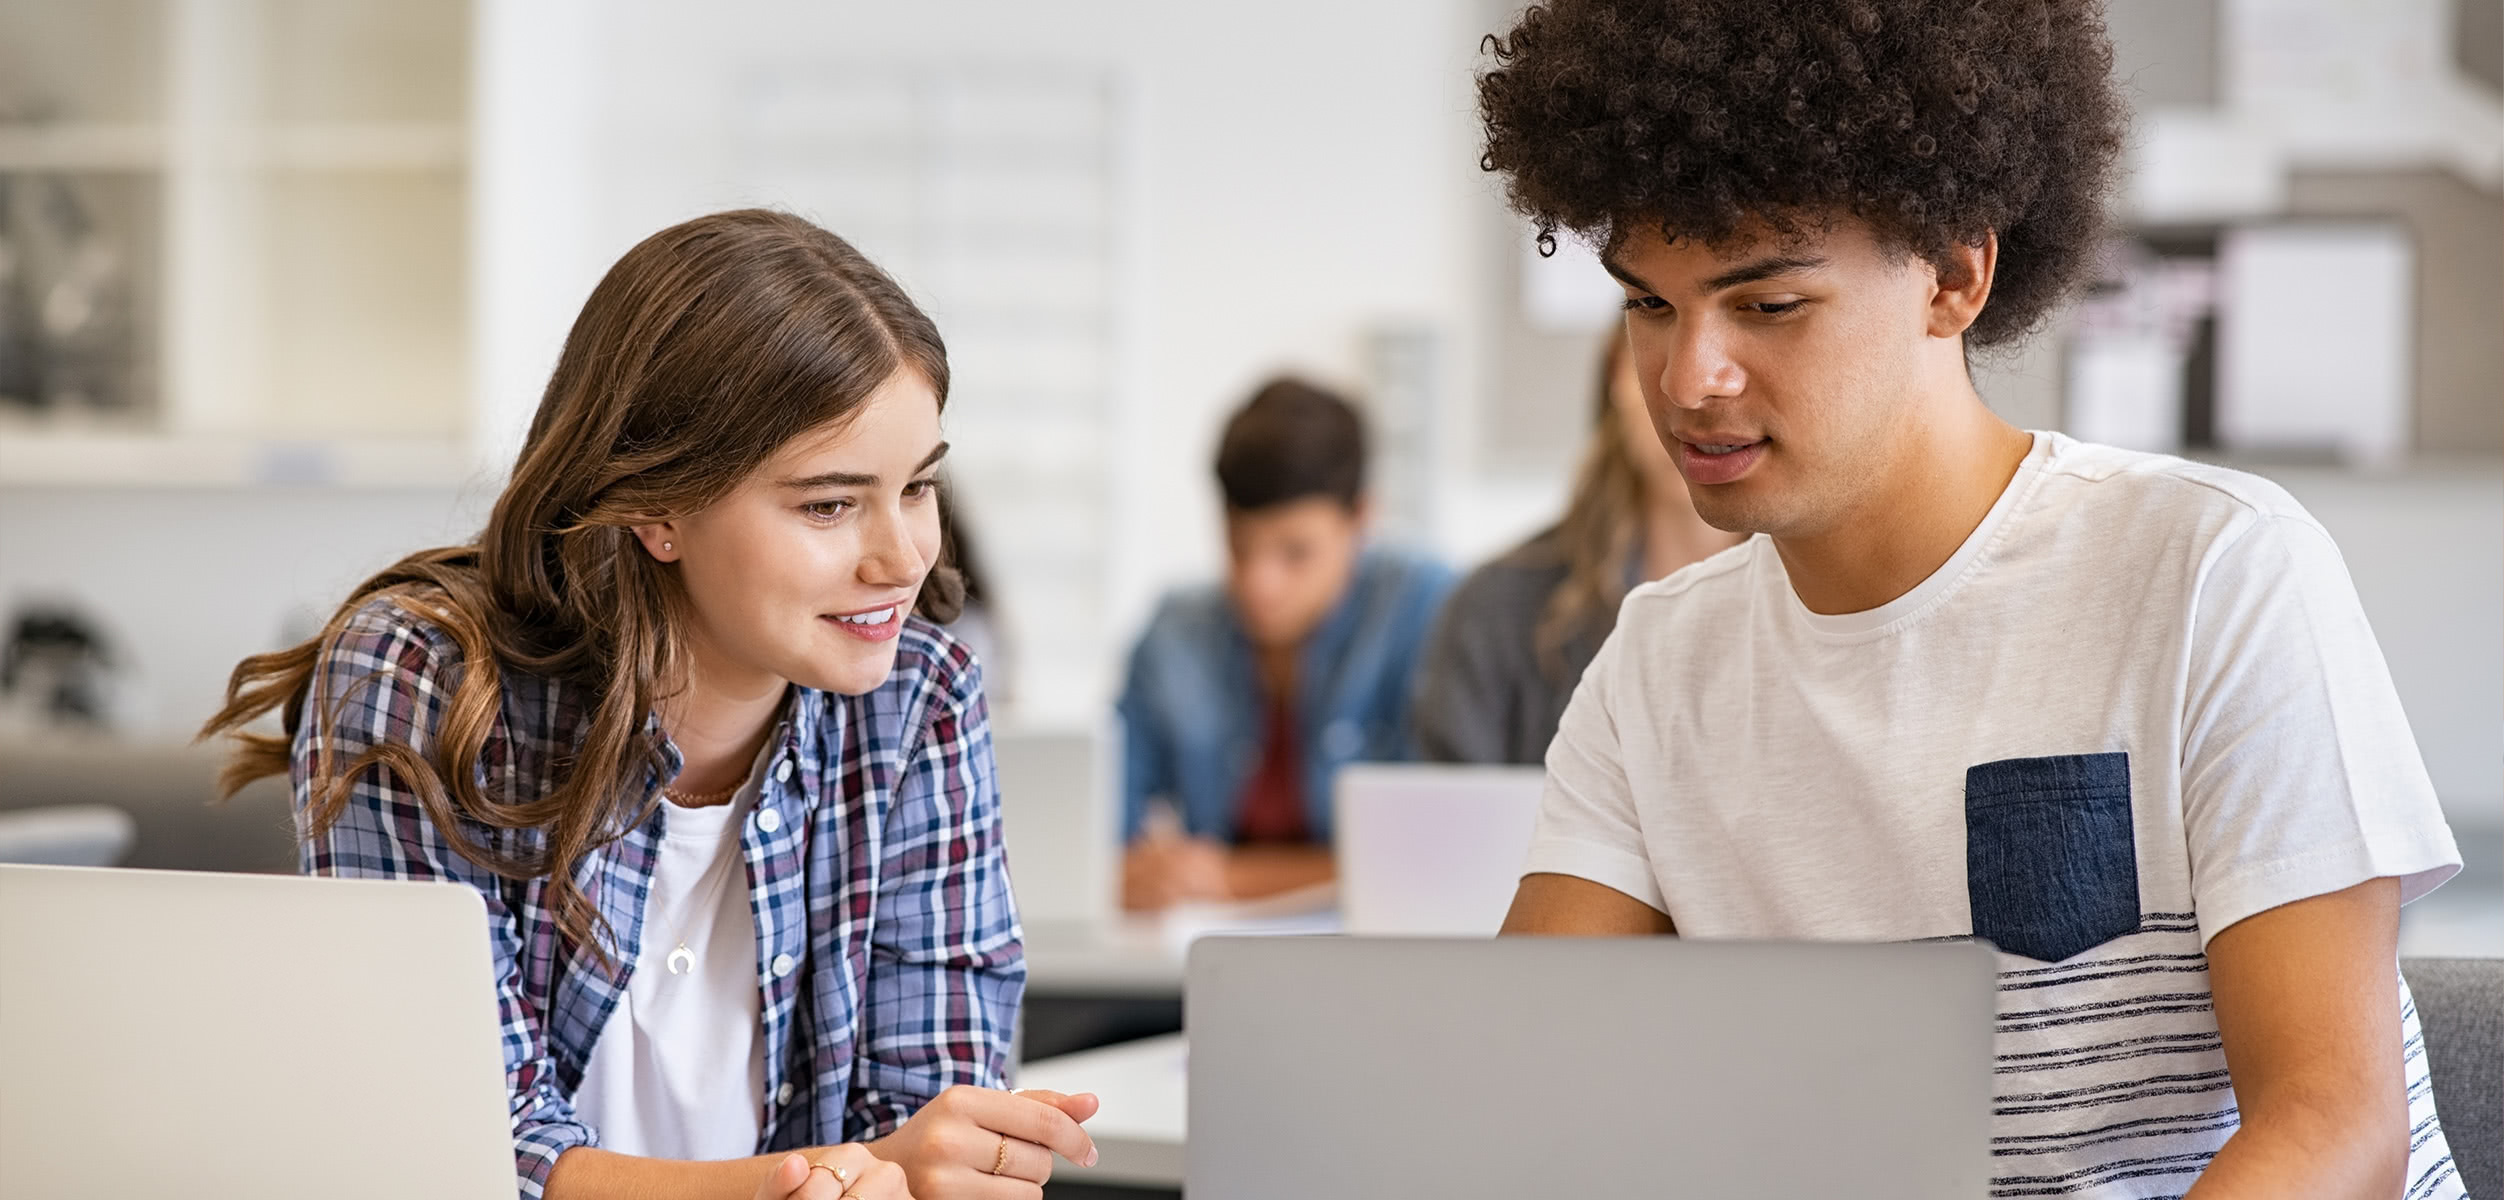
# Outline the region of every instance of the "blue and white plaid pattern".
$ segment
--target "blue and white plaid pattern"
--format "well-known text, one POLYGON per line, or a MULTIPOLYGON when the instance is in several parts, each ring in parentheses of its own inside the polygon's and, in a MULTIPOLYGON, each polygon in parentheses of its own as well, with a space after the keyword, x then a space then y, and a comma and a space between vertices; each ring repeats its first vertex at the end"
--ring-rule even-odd
MULTIPOLYGON (((741 828, 756 934, 767 1063, 760 1152, 879 1138, 951 1085, 1001 1086, 1026 972, 1004 861, 987 713, 973 656, 934 625, 908 620, 889 680, 867 696, 843 696, 796 688, 754 812, 741 828)), ((306 871, 325 875, 460 881, 486 901, 521 1196, 538 1198, 560 1153, 598 1140, 571 1106, 594 1041, 627 984, 644 905, 657 857, 659 812, 585 860, 579 878, 608 924, 616 967, 604 968, 592 949, 561 944, 544 882, 502 879, 455 852, 406 784, 372 767, 358 775, 339 821, 303 848, 306 871)), ((367 603, 324 652, 294 751, 292 776, 298 813, 305 807, 323 711, 337 712, 327 749, 342 764, 376 744, 404 743, 430 760, 465 658, 449 633, 385 598, 367 603)), ((544 794, 578 741, 586 700, 577 686, 510 671, 475 775, 487 796, 509 802, 544 794)), ((535 848, 539 834, 471 828, 488 846, 535 848)), ((677 750, 662 739, 669 776, 679 769, 677 750)))

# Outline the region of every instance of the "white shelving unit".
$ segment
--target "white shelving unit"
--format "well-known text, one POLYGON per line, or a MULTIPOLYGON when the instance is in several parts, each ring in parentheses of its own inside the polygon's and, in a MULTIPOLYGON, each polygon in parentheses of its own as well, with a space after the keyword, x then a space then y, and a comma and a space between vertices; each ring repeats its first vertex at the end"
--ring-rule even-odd
MULTIPOLYGON (((469 467, 468 289, 471 2, 448 0, 0 0, 0 197, 53 196, 93 232, 56 257, 110 258, 92 304, 112 304, 121 371, 107 390, 63 386, 47 341, 58 309, 83 299, 57 266, 14 254, 18 338, 0 344, 34 360, 36 384, 0 398, 0 484, 209 485, 276 483, 403 485, 458 482, 469 467)), ((20 214, 18 246, 37 245, 27 216, 20 214)), ((14 230, 0 214, 0 247, 14 230)))
MULTIPOLYGON (((951 360, 951 470, 1012 623, 1009 633, 1019 678, 1091 678, 1119 649, 1108 621, 1118 463, 1120 372, 1130 315, 1125 306, 1128 98, 1115 72, 1044 64, 995 63, 983 71, 864 62, 757 71, 741 85, 729 110, 727 169, 758 195, 836 228, 906 285, 946 334, 951 360)), ((1079 720, 1095 714, 1093 699, 1040 690, 1017 692, 1018 711, 1029 718, 1079 720)))

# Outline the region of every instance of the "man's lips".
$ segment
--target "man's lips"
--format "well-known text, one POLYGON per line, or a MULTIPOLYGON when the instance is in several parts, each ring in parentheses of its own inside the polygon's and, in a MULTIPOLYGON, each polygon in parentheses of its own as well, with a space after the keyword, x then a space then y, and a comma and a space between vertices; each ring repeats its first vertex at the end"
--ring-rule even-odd
POLYGON ((1763 456, 1768 442, 1764 439, 1714 433, 1691 437, 1681 434, 1678 439, 1678 465, 1683 476, 1692 484, 1712 486, 1733 482, 1744 476, 1763 456))

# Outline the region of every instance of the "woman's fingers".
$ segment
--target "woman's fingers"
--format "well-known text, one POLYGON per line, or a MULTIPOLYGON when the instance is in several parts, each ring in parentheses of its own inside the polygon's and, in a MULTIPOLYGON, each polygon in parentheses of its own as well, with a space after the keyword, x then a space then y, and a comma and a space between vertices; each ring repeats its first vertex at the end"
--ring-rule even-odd
POLYGON ((902 1169, 873 1155, 864 1147, 854 1143, 817 1150, 808 1154, 807 1179, 788 1196, 794 1200, 911 1200, 902 1169))
POLYGON ((760 1184, 755 1194, 755 1200, 786 1200, 806 1182, 811 1172, 808 1159, 800 1154, 787 1154, 760 1184))
POLYGON ((1074 1120, 1082 1123, 1092 1118, 1101 1108, 1100 1098, 1092 1093, 1066 1094, 1043 1089, 1020 1089, 1012 1094, 1038 1100, 1058 1108, 1074 1120))
POLYGON ((1053 1153, 1043 1146, 1030 1141, 1002 1134, 995 1155, 996 1171, 988 1169, 992 1164, 985 1164, 986 1173, 1002 1178, 1027 1182, 1039 1185, 1049 1181, 1054 1165, 1053 1153))
MULTIPOLYGON (((1092 1167, 1097 1159, 1092 1139, 1065 1110, 1038 1097, 977 1089, 964 1089, 965 1112, 979 1128, 1041 1145, 1075 1164, 1092 1167)), ((977 1169, 988 1169, 989 1163, 982 1163, 977 1169)))
POLYGON ((873 1159, 871 1165, 867 1167, 845 1195, 858 1200, 912 1200, 905 1171, 899 1164, 873 1159))

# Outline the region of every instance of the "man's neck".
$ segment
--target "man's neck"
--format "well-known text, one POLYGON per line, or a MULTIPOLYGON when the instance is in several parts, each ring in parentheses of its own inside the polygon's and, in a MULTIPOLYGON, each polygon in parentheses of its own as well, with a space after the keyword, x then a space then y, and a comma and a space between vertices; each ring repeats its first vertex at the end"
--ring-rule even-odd
MULTIPOLYGON (((1642 530, 1642 577, 1648 580, 1661 578, 1682 567, 1708 557, 1743 541, 1746 535, 1728 532, 1707 524, 1683 495, 1673 497, 1661 496, 1656 488, 1647 487, 1642 530)), ((1667 486, 1684 486, 1672 480, 1667 486)))
POLYGON ((1298 682, 1302 645, 1298 643, 1281 646, 1263 646, 1256 649, 1256 666, 1265 696, 1274 704, 1282 698, 1292 702, 1298 682))
POLYGON ((1993 415, 1967 388, 1968 402, 1949 406, 1952 416, 1914 434, 1914 451, 1884 471, 1869 499, 1833 528, 1811 536, 1774 538, 1795 594, 1810 611, 1823 614, 1857 613, 1882 606, 1914 589, 1949 560, 1979 526, 2010 483, 2032 445, 2031 436, 1993 415))

